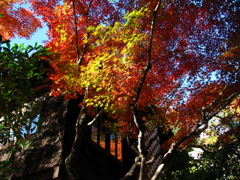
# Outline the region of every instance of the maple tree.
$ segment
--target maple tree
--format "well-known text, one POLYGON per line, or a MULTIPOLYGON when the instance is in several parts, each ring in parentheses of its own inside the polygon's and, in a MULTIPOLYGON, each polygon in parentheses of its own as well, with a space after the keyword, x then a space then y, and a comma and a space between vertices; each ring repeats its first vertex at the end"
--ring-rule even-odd
MULTIPOLYGON (((175 151, 191 147, 202 132, 208 128, 209 121, 231 105, 231 109, 237 109, 239 105, 239 15, 238 1, 225 0, 220 2, 216 0, 203 1, 179 0, 181 1, 149 0, 82 0, 53 0, 49 1, 41 0, 29 0, 33 12, 37 15, 41 16, 43 21, 47 23, 49 40, 46 45, 54 55, 49 62, 54 70, 50 77, 53 81, 51 94, 56 96, 64 93, 66 99, 76 98, 80 95, 84 96, 76 126, 76 135, 72 146, 72 150, 65 162, 70 179, 79 179, 75 169, 76 157, 81 146, 81 140, 84 128, 92 124, 102 112, 108 113, 109 118, 116 119, 116 127, 123 137, 135 138, 137 146, 133 147, 136 153, 136 160, 132 167, 125 177, 132 177, 137 168, 139 173, 138 180, 143 179, 144 167, 151 162, 147 157, 143 144, 143 135, 147 129, 162 127, 167 130, 172 129, 175 135, 161 146, 166 152, 163 157, 151 180, 157 179, 162 172, 169 158, 175 151), (85 118, 86 113, 96 117, 91 121, 85 118), (101 111, 96 111, 97 107, 101 111)), ((218 118, 222 124, 229 124, 235 117, 239 123, 238 112, 234 110, 234 115, 224 118, 218 118)), ((232 142, 230 134, 237 130, 233 128, 227 133, 223 133, 221 139, 226 143, 232 142)))
POLYGON ((3 37, 4 40, 7 40, 11 38, 18 37, 23 37, 30 38, 30 37, 38 28, 42 27, 40 19, 36 18, 33 14, 32 12, 27 9, 20 6, 21 5, 26 3, 28 1, 24 0, 1 0, 0 5, 1 10, 0 15, 0 33, 3 37))

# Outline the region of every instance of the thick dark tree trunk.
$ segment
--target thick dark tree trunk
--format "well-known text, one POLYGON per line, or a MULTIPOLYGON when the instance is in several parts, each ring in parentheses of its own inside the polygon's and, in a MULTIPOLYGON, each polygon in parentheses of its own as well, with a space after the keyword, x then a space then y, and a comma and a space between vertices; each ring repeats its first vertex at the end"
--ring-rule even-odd
POLYGON ((84 130, 87 126, 87 114, 85 105, 82 105, 79 115, 77 120, 75 130, 76 128, 74 143, 73 141, 72 148, 68 157, 66 158, 65 163, 68 175, 70 180, 80 180, 80 179, 77 167, 77 158, 79 154, 79 151, 81 147, 82 138, 84 133, 84 130))

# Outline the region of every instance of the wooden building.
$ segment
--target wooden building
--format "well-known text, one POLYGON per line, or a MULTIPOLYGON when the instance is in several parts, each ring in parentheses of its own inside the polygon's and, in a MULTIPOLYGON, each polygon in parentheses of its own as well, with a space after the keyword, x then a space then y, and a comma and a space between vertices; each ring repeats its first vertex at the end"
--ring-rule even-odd
MULTIPOLYGON (((0 152, 0 162, 2 161, 9 160, 9 167, 15 171, 7 175, 9 180, 48 180, 52 179, 61 180, 68 180, 68 178, 65 166, 65 158, 69 155, 75 134, 75 124, 80 110, 79 106, 80 100, 74 100, 66 101, 62 96, 54 97, 47 95, 49 93, 39 93, 44 97, 41 103, 41 114, 40 112, 41 126, 37 133, 31 135, 31 142, 34 142, 34 146, 27 148, 27 144, 11 155, 3 149, 0 152)), ((126 141, 122 140, 116 135, 105 135, 103 138, 100 120, 94 127, 89 127, 84 134, 82 145, 82 149, 80 150, 78 167, 80 176, 82 180, 119 180, 130 168, 134 161, 134 156, 133 152, 128 146, 126 141)), ((155 129, 144 134, 146 151, 148 151, 147 159, 149 159, 160 151, 159 129, 155 129)), ((161 159, 161 155, 160 157, 150 165, 146 166, 145 170, 144 179, 149 179, 155 171, 161 159)), ((45 88, 40 88, 41 90, 45 88)))
MULTIPOLYGON (((64 163, 65 158, 68 156, 74 138, 75 124, 79 111, 78 100, 66 101, 61 97, 54 97, 48 96, 42 101, 41 119, 43 119, 41 128, 39 133, 33 134, 31 138, 34 143, 33 147, 29 149, 24 147, 10 156, 8 153, 4 153, 4 150, 1 151, 0 162, 9 159, 10 166, 14 171, 9 177, 9 179, 16 180, 40 180, 59 179, 66 180, 68 179, 64 163)), ((96 143, 91 140, 91 130, 89 129, 85 134, 83 142, 83 147, 79 155, 79 174, 83 180, 109 180, 120 179, 124 174, 124 167, 121 161, 116 158, 96 143)))

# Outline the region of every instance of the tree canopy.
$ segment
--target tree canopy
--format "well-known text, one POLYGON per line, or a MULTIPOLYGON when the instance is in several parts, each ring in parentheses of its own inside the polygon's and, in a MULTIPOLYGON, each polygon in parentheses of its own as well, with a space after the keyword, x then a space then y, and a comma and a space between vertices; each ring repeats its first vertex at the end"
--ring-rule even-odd
MULTIPOLYGON (((136 149, 139 168, 139 179, 141 179, 146 160, 142 145, 142 139, 145 127, 150 128, 162 127, 173 130, 174 136, 161 146, 167 150, 159 167, 152 178, 156 180, 169 157, 175 151, 193 146, 200 134, 210 126, 210 122, 214 117, 218 117, 218 121, 222 124, 230 124, 234 119, 239 124, 239 76, 240 39, 239 28, 239 1, 225 0, 221 1, 215 0, 181 0, 177 1, 157 0, 82 0, 53 0, 49 1, 39 0, 29 0, 33 14, 42 18, 49 28, 48 34, 49 38, 46 45, 53 54, 49 60, 50 64, 54 71, 50 76, 53 82, 51 95, 57 96, 64 93, 66 99, 76 98, 80 95, 84 96, 78 123, 81 131, 87 123, 82 114, 86 113, 97 115, 103 111, 116 120, 116 126, 119 132, 125 137, 137 138, 137 145, 136 149), (222 111, 231 111, 233 115, 225 117, 218 116, 222 111), (152 112, 143 116, 141 112, 152 112), (101 112, 96 112, 96 108, 101 108, 101 112)), ((4 31, 7 37, 9 32, 17 32, 21 36, 27 36, 39 26, 39 21, 28 21, 31 28, 23 29, 23 33, 18 32, 20 25, 4 31)), ((232 134, 237 129, 233 126, 227 131, 222 133, 219 139, 225 143, 233 142, 232 134)), ((73 150, 65 162, 72 168, 67 169, 72 180, 76 175, 70 170, 73 169, 73 150)), ((22 24, 27 17, 35 18, 29 12, 24 18, 20 16, 18 18, 22 24)), ((81 134, 77 134, 72 149, 76 150, 74 144, 81 139, 76 138, 81 134)), ((1 21, 0 27, 9 27, 1 21)), ((3 16, 8 22, 8 17, 4 11, 3 16)), ((11 1, 10 5, 4 9, 10 8, 15 1, 11 1)))
POLYGON ((30 38, 30 37, 37 29, 37 28, 41 27, 41 22, 38 18, 34 16, 32 12, 27 9, 20 6, 21 5, 26 3, 28 1, 24 0, 1 0, 0 5, 1 10, 0 17, 1 18, 0 25, 0 33, 3 37, 3 39, 8 40, 6 39, 17 37, 23 37, 30 38))

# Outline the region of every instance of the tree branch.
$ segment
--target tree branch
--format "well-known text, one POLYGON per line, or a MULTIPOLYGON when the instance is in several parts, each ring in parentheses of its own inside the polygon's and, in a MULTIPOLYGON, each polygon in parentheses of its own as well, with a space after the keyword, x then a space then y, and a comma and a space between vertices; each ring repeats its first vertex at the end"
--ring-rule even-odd
POLYGON ((161 152, 157 152, 159 153, 155 154, 155 156, 153 156, 150 160, 146 161, 146 165, 152 164, 162 153, 161 152))
POLYGON ((93 120, 88 123, 87 122, 87 126, 91 126, 97 119, 101 114, 103 112, 103 108, 95 117, 93 120))
POLYGON ((207 125, 204 127, 200 129, 198 129, 202 126, 200 124, 198 125, 189 133, 176 142, 173 142, 171 145, 171 146, 168 151, 164 156, 162 162, 157 169, 153 176, 151 180, 156 180, 162 172, 162 171, 165 166, 165 162, 167 161, 174 151, 176 151, 181 144, 186 140, 195 135, 199 135, 202 132, 207 128, 207 125))
POLYGON ((235 78, 236 73, 238 72, 239 68, 237 68, 232 75, 229 81, 224 87, 220 93, 209 105, 202 109, 205 111, 207 110, 212 106, 220 99, 223 94, 227 89, 230 85, 230 84, 235 78))
POLYGON ((78 41, 79 39, 78 34, 77 23, 77 19, 75 5, 75 0, 72 0, 73 13, 74 17, 74 27, 76 38, 76 45, 77 59, 81 58, 80 57, 80 54, 78 41))
POLYGON ((144 132, 142 127, 141 124, 140 124, 136 114, 136 107, 133 107, 132 114, 133 112, 133 118, 135 125, 136 125, 138 130, 139 130, 138 135, 138 142, 137 146, 138 152, 139 153, 138 156, 140 159, 140 165, 139 178, 137 179, 142 180, 143 175, 143 171, 145 164, 145 158, 143 152, 142 146, 143 134, 144 132))
POLYGON ((137 156, 135 159, 135 161, 131 168, 130 169, 124 177, 119 180, 126 180, 130 179, 129 180, 133 178, 131 177, 133 177, 135 172, 137 168, 138 166, 139 168, 140 162, 139 164, 140 158, 137 156))
POLYGON ((147 63, 143 71, 142 75, 140 79, 140 82, 136 92, 136 98, 134 102, 134 105, 136 105, 140 97, 141 90, 144 82, 146 78, 148 72, 151 68, 152 66, 151 62, 152 48, 153 36, 155 24, 157 13, 159 9, 162 2, 162 0, 160 0, 156 6, 153 12, 153 17, 151 22, 151 26, 149 38, 149 44, 147 52, 148 58, 147 63))
POLYGON ((149 44, 147 52, 148 57, 146 65, 144 69, 143 70, 142 76, 141 76, 139 84, 136 91, 136 96, 134 101, 131 106, 132 106, 132 110, 133 118, 134 122, 138 129, 139 130, 138 135, 138 143, 137 148, 139 153, 140 163, 140 168, 138 180, 142 180, 143 176, 143 172, 146 161, 145 157, 143 153, 142 145, 144 130, 144 128, 140 122, 137 116, 137 110, 136 106, 138 101, 140 97, 141 90, 147 75, 152 66, 151 62, 152 48, 153 36, 155 24, 157 13, 159 9, 162 2, 162 0, 160 0, 156 6, 153 12, 153 17, 151 23, 151 27, 149 37, 149 44))
MULTIPOLYGON (((186 135, 176 142, 173 142, 170 149, 169 148, 168 152, 164 155, 162 163, 159 166, 151 180, 156 180, 162 171, 168 158, 170 157, 173 152, 173 151, 177 150, 180 145, 186 140, 195 135, 200 135, 204 130, 208 128, 208 124, 209 120, 210 120, 219 113, 219 111, 223 109, 228 104, 230 99, 232 99, 238 95, 239 93, 238 91, 231 94, 228 98, 223 100, 223 103, 220 103, 220 106, 217 107, 210 116, 207 116, 206 111, 218 101, 227 89, 229 86, 234 77, 234 75, 233 75, 230 81, 226 84, 221 92, 218 97, 213 100, 207 107, 202 109, 202 118, 201 123, 197 124, 195 128, 188 134, 186 135)), ((199 146, 202 150, 210 152, 206 149, 202 147, 199 146)))
POLYGON ((212 150, 206 149, 207 148, 203 146, 205 145, 195 145, 187 147, 190 148, 198 148, 204 151, 205 152, 209 153, 213 153, 218 151, 224 148, 222 147, 220 147, 220 148, 216 150, 212 150))
MULTIPOLYGON (((75 0, 72 0, 73 11, 74 19, 74 26, 76 38, 76 45, 77 57, 77 61, 76 61, 79 67, 82 63, 82 62, 84 55, 85 54, 87 49, 88 43, 86 43, 83 45, 83 49, 81 55, 80 54, 79 46, 78 39, 79 41, 77 26, 77 19, 75 5, 75 0)), ((92 0, 89 2, 89 6, 87 11, 86 14, 88 16, 90 9, 92 5, 93 0, 92 0)), ((89 37, 89 33, 87 33, 87 40, 89 37)), ((78 0, 79 2, 80 4, 81 2, 79 0, 78 0)))

